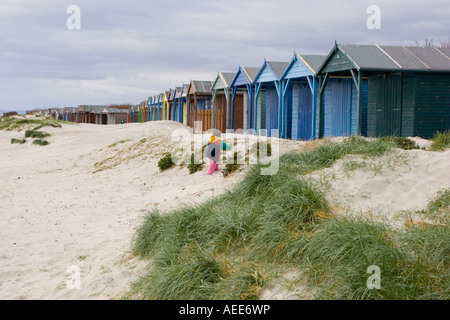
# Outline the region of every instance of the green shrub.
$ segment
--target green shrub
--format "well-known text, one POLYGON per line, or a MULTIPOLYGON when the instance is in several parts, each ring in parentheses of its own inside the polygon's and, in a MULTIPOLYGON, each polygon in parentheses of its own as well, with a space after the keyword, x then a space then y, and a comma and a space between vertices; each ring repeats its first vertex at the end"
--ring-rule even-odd
POLYGON ((14 143, 22 144, 26 143, 26 139, 20 139, 12 138, 11 140, 11 144, 16 144, 14 143))
POLYGON ((49 144, 49 142, 45 140, 37 139, 35 139, 32 144, 36 144, 38 145, 45 146, 49 144))
POLYGON ((26 130, 25 133, 25 138, 32 137, 30 138, 42 139, 46 137, 50 136, 50 134, 45 132, 34 130, 26 130))
POLYGON ((232 173, 233 172, 238 170, 241 166, 241 165, 237 163, 238 161, 238 153, 236 152, 234 152, 233 156, 234 160, 232 164, 228 163, 225 164, 225 167, 222 171, 223 176, 226 177, 232 173))
POLYGON ((174 166, 175 164, 172 160, 171 154, 169 153, 167 153, 163 155, 163 156, 158 162, 158 166, 161 171, 166 170, 174 166))
POLYGON ((419 149, 421 148, 412 140, 406 137, 388 136, 384 136, 386 137, 381 137, 380 140, 384 141, 393 142, 398 148, 406 150, 419 149))
POLYGON ((193 153, 191 153, 191 158, 189 166, 188 164, 189 173, 192 174, 196 172, 201 170, 203 166, 203 162, 198 164, 195 163, 195 157, 193 153))

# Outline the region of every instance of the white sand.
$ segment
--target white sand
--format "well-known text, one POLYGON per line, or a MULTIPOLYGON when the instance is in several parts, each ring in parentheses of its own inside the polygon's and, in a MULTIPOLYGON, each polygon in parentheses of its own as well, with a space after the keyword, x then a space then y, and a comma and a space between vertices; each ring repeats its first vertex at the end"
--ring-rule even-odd
POLYGON ((406 151, 397 148, 394 152, 381 157, 365 159, 361 157, 349 156, 343 158, 330 168, 316 172, 312 175, 319 181, 325 181, 328 200, 337 204, 336 210, 346 214, 370 217, 386 222, 397 227, 402 227, 409 216, 413 218, 417 216, 415 212, 426 208, 429 202, 436 196, 439 191, 450 188, 450 150, 443 152, 434 152, 422 150, 412 150, 406 151), (344 166, 354 163, 362 166, 351 169, 344 166))
MULTIPOLYGON (((238 172, 225 179, 220 172, 210 176, 206 175, 207 167, 191 176, 186 167, 176 167, 161 173, 156 165, 163 153, 172 150, 178 144, 170 140, 173 130, 186 127, 173 122, 163 121, 151 123, 104 126, 80 124, 67 124, 60 128, 46 127, 42 130, 51 133, 48 146, 31 145, 31 140, 23 145, 9 143, 11 138, 23 138, 23 132, 0 131, 0 181, 0 299, 117 299, 129 289, 129 285, 144 272, 148 263, 130 255, 130 242, 146 211, 157 208, 165 212, 180 205, 203 200, 223 192, 239 180, 245 172, 238 172), (69 267, 80 268, 80 289, 71 287, 69 267)), ((357 170, 351 175, 341 172, 339 162, 333 168, 336 179, 330 186, 330 198, 339 197, 355 211, 365 212, 387 206, 392 212, 423 207, 437 191, 450 187, 450 152, 438 153, 419 150, 408 152, 408 166, 393 171, 386 167, 376 175, 371 171, 357 170)), ((305 143, 296 141, 280 141, 280 153, 298 149, 305 143)), ((287 297, 276 290, 263 293, 263 297, 287 297)), ((234 135, 242 139, 243 135, 234 135)))
MULTIPOLYGON (((221 193, 238 181, 244 172, 237 172, 226 178, 219 172, 211 176, 207 176, 207 164, 202 171, 191 175, 186 167, 176 167, 160 173, 157 163, 164 152, 171 151, 177 142, 171 142, 171 134, 176 129, 186 129, 183 125, 169 121, 150 123, 104 126, 81 124, 66 124, 61 128, 44 127, 42 131, 52 133, 47 146, 32 145, 30 140, 22 145, 10 143, 11 138, 23 138, 24 132, 0 131, 0 176, 2 183, 0 198, 0 299, 110 299, 119 298, 145 269, 148 261, 141 261, 130 254, 130 242, 146 211, 156 208, 166 211, 182 204, 198 202, 221 193), (76 273, 67 269, 73 266, 80 271, 80 288, 71 288, 78 283, 69 281, 76 273)), ((299 147, 304 142, 284 143, 279 147, 282 152, 299 147)), ((210 135, 204 135, 203 140, 208 139, 210 135)), ((242 140, 243 135, 234 135, 242 140)))

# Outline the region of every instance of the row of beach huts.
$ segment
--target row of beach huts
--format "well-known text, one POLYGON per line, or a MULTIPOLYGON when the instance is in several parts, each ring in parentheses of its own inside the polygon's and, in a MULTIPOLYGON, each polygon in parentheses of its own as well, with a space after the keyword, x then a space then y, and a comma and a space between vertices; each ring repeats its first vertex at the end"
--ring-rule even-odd
POLYGON ((438 131, 450 130, 450 48, 367 45, 341 45, 336 43, 328 55, 306 55, 295 53, 290 61, 282 62, 266 61, 260 66, 239 66, 235 72, 219 72, 214 80, 194 80, 149 97, 137 105, 109 111, 105 109, 95 111, 93 106, 79 106, 75 121, 101 124, 169 120, 180 122, 200 132, 213 128, 223 131, 234 130, 296 140, 307 140, 333 136, 347 136, 357 134, 373 137, 380 136, 417 136, 428 138, 438 131), (85 112, 79 112, 85 107, 85 112))

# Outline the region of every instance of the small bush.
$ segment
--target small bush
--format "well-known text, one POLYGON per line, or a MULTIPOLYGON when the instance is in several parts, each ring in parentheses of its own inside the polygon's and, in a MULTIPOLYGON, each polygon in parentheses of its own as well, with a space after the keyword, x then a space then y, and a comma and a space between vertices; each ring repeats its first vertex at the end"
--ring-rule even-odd
POLYGON ((45 132, 34 130, 26 130, 25 133, 25 138, 29 138, 29 137, 37 139, 42 139, 46 137, 50 136, 50 134, 45 132))
POLYGON ((161 171, 166 170, 174 166, 175 164, 172 160, 171 154, 170 153, 166 153, 158 162, 158 166, 161 171))
POLYGON ((262 145, 265 145, 266 147, 266 152, 267 154, 262 156, 266 156, 270 157, 272 153, 271 145, 270 143, 258 142, 257 145, 257 156, 259 160, 260 155, 259 151, 260 151, 262 145))
POLYGON ((33 142, 33 144, 42 145, 40 146, 45 146, 49 144, 49 142, 45 140, 37 139, 36 138, 33 142))
POLYGON ((444 151, 449 148, 450 148, 450 131, 445 131, 447 132, 441 133, 438 132, 433 136, 432 141, 433 141, 431 147, 430 145, 430 150, 433 151, 444 151))
POLYGON ((26 143, 26 139, 20 139, 12 138, 11 140, 11 144, 16 144, 14 143, 22 144, 26 143))
POLYGON ((203 166, 203 162, 199 164, 196 164, 194 159, 194 155, 195 154, 191 153, 191 160, 189 166, 188 164, 189 173, 192 174, 196 172, 201 170, 203 166))
POLYGON ((225 166, 225 169, 222 170, 222 173, 224 177, 226 177, 233 172, 239 169, 241 165, 237 164, 238 154, 236 151, 234 154, 234 160, 232 164, 227 163, 225 166))
POLYGON ((384 137, 380 138, 382 141, 393 142, 398 148, 406 150, 419 149, 420 147, 413 141, 405 137, 389 136, 384 137))

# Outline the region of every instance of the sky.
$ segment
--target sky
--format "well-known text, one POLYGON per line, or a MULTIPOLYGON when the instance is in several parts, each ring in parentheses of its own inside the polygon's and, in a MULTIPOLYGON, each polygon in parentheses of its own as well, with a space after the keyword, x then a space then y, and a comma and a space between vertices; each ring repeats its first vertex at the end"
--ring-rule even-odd
POLYGON ((248 67, 261 67, 265 61, 290 61, 294 54, 328 54, 336 42, 343 44, 415 45, 432 38, 436 45, 450 37, 450 2, 446 0, 204 0, 111 0, 107 1, 89 0, 0 0, 0 110, 26 110, 56 107, 73 107, 84 104, 101 105, 129 103, 136 104, 159 92, 165 91, 193 80, 215 80, 218 72, 236 72, 240 65, 248 67), (379 15, 375 12, 366 10, 372 5, 379 7, 379 15), (67 9, 74 4, 79 8, 79 13, 67 9), (379 28, 369 28, 368 24, 379 28))

